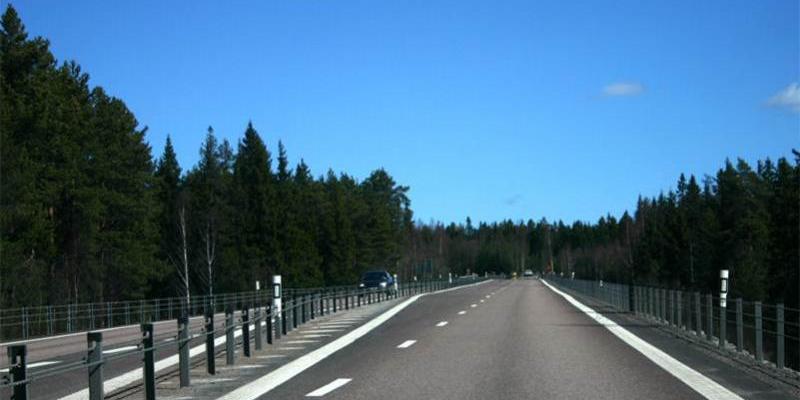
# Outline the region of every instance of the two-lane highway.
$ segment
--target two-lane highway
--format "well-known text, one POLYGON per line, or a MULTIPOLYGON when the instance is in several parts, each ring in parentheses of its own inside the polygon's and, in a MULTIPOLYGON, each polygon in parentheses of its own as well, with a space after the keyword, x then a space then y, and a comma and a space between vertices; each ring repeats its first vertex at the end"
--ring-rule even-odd
POLYGON ((538 399, 703 399, 700 394, 618 338, 538 280, 500 281, 445 293, 423 296, 376 329, 349 346, 335 353, 274 389, 262 395, 264 399, 295 399, 307 396, 334 399, 538 399))

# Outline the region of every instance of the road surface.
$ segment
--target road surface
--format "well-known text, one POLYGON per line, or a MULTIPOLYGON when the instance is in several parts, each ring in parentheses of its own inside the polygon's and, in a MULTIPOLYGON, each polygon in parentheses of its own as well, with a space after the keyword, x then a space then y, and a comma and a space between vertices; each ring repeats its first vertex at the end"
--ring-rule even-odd
MULTIPOLYGON (((377 308, 339 313, 333 317, 305 325, 276 345, 213 378, 206 376, 201 366, 193 369, 193 387, 178 388, 174 378, 157 385, 161 398, 221 399, 232 400, 323 398, 330 399, 741 399, 794 399, 798 395, 756 379, 727 363, 627 316, 587 311, 586 307, 537 280, 496 281, 383 303, 377 308)), ((34 391, 34 398, 60 398, 85 386, 85 371, 53 381, 52 392, 34 391)), ((113 367, 111 376, 141 367, 137 358, 113 367)), ((175 351, 161 353, 162 359, 175 351)), ((65 357, 77 357, 71 350, 65 357)), ((130 398, 141 398, 141 392, 130 398)))

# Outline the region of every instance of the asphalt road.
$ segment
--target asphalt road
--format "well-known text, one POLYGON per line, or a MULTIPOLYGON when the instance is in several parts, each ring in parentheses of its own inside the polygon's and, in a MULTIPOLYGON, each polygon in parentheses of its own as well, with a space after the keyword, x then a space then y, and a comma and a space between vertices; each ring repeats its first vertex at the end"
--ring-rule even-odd
POLYGON ((500 281, 440 294, 424 296, 356 342, 324 359, 261 397, 265 399, 299 399, 310 395, 333 399, 699 399, 704 397, 635 350, 536 280, 500 281))
MULTIPOLYGON (((699 399, 704 397, 538 280, 503 280, 390 302, 342 325, 350 327, 329 335, 319 335, 312 340, 299 340, 302 336, 340 323, 312 323, 294 332, 281 345, 299 346, 294 356, 287 356, 280 346, 267 350, 265 357, 281 356, 265 364, 258 357, 215 377, 199 376, 204 383, 182 390, 162 390, 176 398, 216 399, 222 395, 240 400, 322 397, 332 399, 699 399), (343 346, 319 358, 314 355, 367 325, 371 327, 343 346), (286 376, 264 393, 263 379, 271 376, 286 376), (245 396, 232 396, 248 386, 256 389, 245 396), (303 367, 287 375, 285 370, 305 363, 303 367), (304 358, 313 358, 314 362, 306 363, 304 358)), ((658 333, 657 329, 596 308, 599 312, 623 326, 635 335, 745 399, 761 400, 795 398, 677 340, 658 333)), ((31 343, 33 363, 44 359, 65 363, 82 358, 85 353, 85 335, 31 343)), ((80 370, 35 382, 31 391, 32 399, 50 399, 72 394, 85 387, 86 371, 80 370)), ((106 333, 106 349, 121 349, 138 341, 138 328, 124 328, 106 333)), ((106 380, 141 368, 139 357, 133 355, 106 365, 106 380)), ((157 325, 158 341, 167 345, 156 357, 161 360, 173 355, 177 346, 168 342, 175 333, 175 322, 157 325)), ((192 342, 192 347, 202 345, 202 337, 192 342)), ((351 313, 336 314, 346 319, 351 313)))

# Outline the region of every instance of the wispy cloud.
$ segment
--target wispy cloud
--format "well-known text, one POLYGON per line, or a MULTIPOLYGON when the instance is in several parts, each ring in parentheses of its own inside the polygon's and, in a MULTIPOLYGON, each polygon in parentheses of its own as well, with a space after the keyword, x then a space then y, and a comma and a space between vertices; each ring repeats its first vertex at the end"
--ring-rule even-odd
POLYGON ((634 96, 642 94, 645 90, 644 86, 640 83, 636 82, 616 82, 606 85, 603 89, 603 94, 607 96, 634 96))
POLYGON ((796 82, 791 83, 785 88, 767 100, 767 105, 778 108, 788 109, 793 112, 800 112, 800 84, 796 82))
POLYGON ((505 200, 505 204, 509 206, 513 206, 519 203, 522 199, 522 195, 520 194, 515 194, 505 200))

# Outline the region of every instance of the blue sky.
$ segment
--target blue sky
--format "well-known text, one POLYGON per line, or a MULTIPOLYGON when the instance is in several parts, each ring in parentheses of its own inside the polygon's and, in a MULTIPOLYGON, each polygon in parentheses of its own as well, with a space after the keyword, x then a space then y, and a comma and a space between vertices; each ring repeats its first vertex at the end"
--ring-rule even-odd
POLYGON ((213 1, 13 1, 30 33, 47 37, 58 60, 75 59, 91 76, 91 82, 125 101, 148 131, 154 155, 160 155, 166 135, 171 134, 183 169, 194 166, 207 126, 235 144, 250 119, 273 152, 282 139, 293 164, 303 157, 317 176, 332 168, 364 179, 373 168, 384 167, 401 183, 409 186, 415 216, 423 220, 457 221, 542 218, 592 221, 609 212, 616 215, 634 207, 638 195, 652 196, 673 187, 679 174, 713 174, 728 157, 749 160, 790 156, 790 148, 800 148, 800 11, 797 0, 616 2, 574 1, 475 2, 471 1, 213 1))

